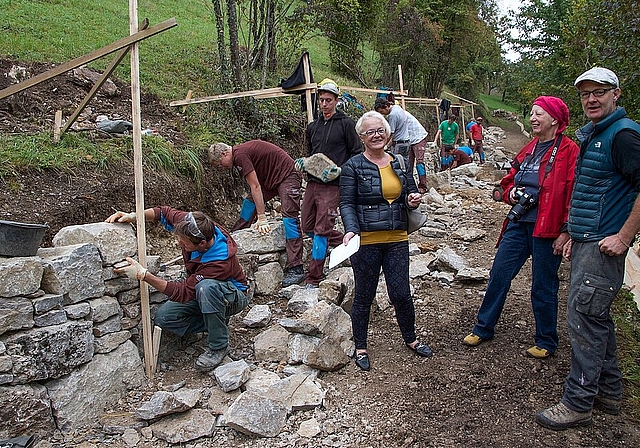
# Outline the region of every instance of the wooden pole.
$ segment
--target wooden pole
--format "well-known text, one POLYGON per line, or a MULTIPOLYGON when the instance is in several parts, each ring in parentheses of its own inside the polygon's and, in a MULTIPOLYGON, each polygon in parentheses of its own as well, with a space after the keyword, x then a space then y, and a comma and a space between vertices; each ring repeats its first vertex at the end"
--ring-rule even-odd
POLYGON ((55 112, 54 121, 54 132, 53 141, 57 144, 60 140, 61 131, 62 119, 62 110, 58 110, 55 112))
MULTIPOLYGON (((313 106, 311 98, 311 90, 305 87, 305 97, 306 103, 308 124, 313 121, 313 109, 312 111, 313 106)), ((311 83, 310 74, 310 64, 309 55, 307 51, 303 56, 303 67, 305 83, 307 85, 311 83)))
POLYGON ((162 328, 158 326, 154 326, 152 345, 153 343, 153 358, 154 362, 153 369, 153 373, 155 374, 157 367, 157 363, 160 345, 162 332, 162 328))
MULTIPOLYGON (((404 92, 403 77, 402 71, 402 67, 403 66, 399 65, 398 66, 399 84, 401 93, 402 92, 404 92)), ((404 93, 402 97, 401 95, 401 105, 404 110, 405 108, 405 102, 404 93)))
MULTIPOLYGON (((146 268, 146 233, 144 211, 144 198, 141 129, 140 96, 139 73, 139 46, 134 42, 131 46, 131 89, 132 111, 134 158, 135 194, 136 208, 137 238, 139 263, 146 268)), ((140 280, 141 311, 142 315, 143 338, 145 370, 150 381, 154 378, 155 366, 155 360, 153 356, 153 346, 152 341, 148 284, 140 280)), ((130 35, 137 34, 138 21, 137 12, 137 0, 129 0, 130 35)))
MULTIPOLYGON (((193 90, 191 89, 189 89, 185 98, 186 100, 190 100, 192 98, 193 90)), ((185 112, 187 108, 187 105, 184 105, 182 108, 182 113, 186 113, 185 112)))

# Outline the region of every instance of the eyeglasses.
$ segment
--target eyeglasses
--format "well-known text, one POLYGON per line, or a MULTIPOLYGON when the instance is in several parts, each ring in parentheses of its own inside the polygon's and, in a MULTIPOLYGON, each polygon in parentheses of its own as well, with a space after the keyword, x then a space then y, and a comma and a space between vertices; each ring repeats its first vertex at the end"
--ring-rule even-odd
POLYGON ((383 128, 377 128, 379 129, 365 131, 365 132, 360 133, 360 135, 365 135, 369 137, 371 137, 375 135, 376 134, 381 135, 385 135, 386 133, 385 129, 383 128))
POLYGON ((590 91, 580 91, 579 93, 579 97, 583 100, 589 99, 592 93, 594 97, 598 98, 604 96, 606 92, 610 91, 615 89, 615 87, 610 87, 612 88, 603 88, 597 89, 590 91))
POLYGON ((202 232, 200 230, 197 224, 192 212, 189 212, 185 217, 185 222, 186 220, 188 224, 187 229, 192 236, 206 240, 206 238, 202 232))

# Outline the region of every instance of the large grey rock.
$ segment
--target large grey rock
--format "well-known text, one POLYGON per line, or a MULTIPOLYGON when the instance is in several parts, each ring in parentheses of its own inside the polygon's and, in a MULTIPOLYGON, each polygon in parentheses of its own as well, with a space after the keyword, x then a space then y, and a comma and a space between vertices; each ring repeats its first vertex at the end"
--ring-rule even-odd
POLYGON ((40 287, 44 270, 41 260, 37 257, 16 257, 14 258, 0 258, 0 289, 0 298, 5 297, 25 296, 36 292, 40 287))
POLYGON ((45 384, 49 392, 53 412, 60 430, 64 432, 76 430, 82 427, 94 424, 102 413, 114 405, 131 389, 141 387, 145 380, 143 366, 137 349, 132 342, 126 342, 117 349, 107 354, 97 354, 91 362, 75 370, 62 379, 50 381, 45 384))
POLYGON ((323 404, 325 393, 312 377, 305 375, 294 375, 285 378, 275 383, 263 396, 270 399, 284 403, 289 411, 289 412, 313 409, 323 404))
POLYGON ((115 315, 119 315, 120 311, 120 305, 115 297, 105 296, 98 298, 87 301, 91 308, 91 319, 95 322, 102 322, 115 315))
POLYGON ((283 402, 267 398, 252 392, 243 392, 229 408, 225 416, 228 426, 242 433, 254 436, 267 437, 274 437, 278 435, 286 423, 287 411, 287 406, 283 402))
POLYGON ((54 237, 52 242, 55 247, 68 246, 87 243, 95 245, 98 249, 104 264, 108 265, 112 265, 122 260, 126 257, 133 257, 137 252, 137 240, 135 234, 131 225, 119 223, 115 224, 100 222, 88 224, 68 226, 61 229, 54 237))
POLYGON ((12 356, 13 366, 14 383, 19 384, 53 378, 58 378, 71 372, 77 367, 90 361, 93 355, 93 339, 91 322, 81 321, 71 321, 63 324, 49 327, 34 328, 27 331, 15 333, 1 338, 7 348, 7 353, 12 356))
POLYGON ((260 266, 254 275, 256 284, 256 288, 255 292, 258 294, 274 294, 281 288, 281 284, 283 277, 283 270, 278 262, 273 262, 260 266))
POLYGON ((340 307, 332 303, 321 301, 312 308, 302 314, 301 319, 319 328, 320 332, 327 338, 338 342, 338 344, 351 338, 352 329, 350 316, 340 307))
POLYGON ((63 294, 66 304, 73 304, 89 298, 99 297, 104 294, 105 288, 101 273, 102 262, 97 247, 92 244, 81 244, 52 248, 40 248, 37 253, 42 259, 44 267, 44 272, 42 280, 42 288, 45 292, 53 294, 63 294))
POLYGON ((43 327, 62 324, 67 321, 67 316, 65 311, 61 309, 57 310, 52 310, 44 314, 38 316, 34 316, 34 325, 38 327, 43 327))
POLYGON ((34 312, 32 302, 28 299, 20 297, 16 297, 12 298, 0 298, 0 335, 4 334, 5 332, 24 329, 28 329, 34 327, 34 321, 33 316, 34 312))
POLYGON ((51 435, 56 428, 51 409, 50 400, 45 387, 37 383, 32 383, 27 385, 0 387, 0 437, 7 438, 36 433, 43 435, 51 435))
POLYGON ((243 324, 251 328, 256 328, 265 327, 270 322, 271 318, 271 313, 269 305, 253 305, 243 319, 243 324))
POLYGON ((274 384, 280 381, 281 379, 277 373, 260 368, 257 368, 250 372, 249 378, 242 386, 242 391, 250 391, 262 395, 272 388, 274 384))
POLYGON ((150 426, 153 436, 172 444, 179 444, 203 437, 209 437, 214 433, 215 427, 215 417, 212 413, 205 409, 192 409, 184 413, 170 416, 164 418, 150 426))
POLYGON ((316 348, 320 344, 321 338, 306 335, 306 334, 295 333, 290 336, 288 345, 289 349, 289 353, 288 364, 298 364, 303 362, 308 353, 316 348))
POLYGON ((42 296, 37 298, 31 299, 33 304, 35 314, 40 315, 61 307, 63 303, 63 296, 60 294, 45 294, 42 296))
POLYGON ((275 325, 254 337, 254 351, 256 359, 260 361, 271 361, 275 362, 286 361, 288 357, 288 350, 287 346, 289 337, 289 332, 279 325, 275 325))
POLYGON ((345 351, 336 340, 325 336, 314 348, 306 353, 303 359, 303 363, 313 368, 324 371, 334 371, 339 369, 348 364, 350 360, 345 351))
POLYGON ((435 254, 431 253, 427 253, 423 254, 417 255, 410 258, 409 275, 411 279, 422 277, 429 274, 430 272, 429 266, 436 258, 435 254))
POLYGON ((236 361, 224 364, 216 368, 213 373, 218 384, 224 392, 229 392, 240 388, 250 377, 250 367, 243 359, 236 361))
POLYGON ((131 338, 131 331, 126 330, 116 332, 107 334, 101 337, 94 338, 94 354, 100 354, 107 353, 112 351, 131 338))
POLYGON ((436 264, 441 267, 450 270, 459 271, 469 267, 469 263, 467 259, 457 254, 454 250, 449 247, 445 247, 436 251, 436 258, 437 256, 436 264))
POLYGON ((263 254, 282 251, 285 250, 285 238, 284 227, 281 221, 270 221, 272 231, 267 234, 263 235, 256 231, 249 229, 245 229, 233 232, 232 236, 238 245, 238 255, 251 254, 263 254))
POLYGON ((287 305, 287 309, 292 312, 297 313, 303 313, 317 304, 319 300, 319 288, 312 288, 310 289, 299 289, 294 293, 292 298, 288 301, 287 305))
POLYGON ((172 414, 184 412, 192 408, 196 405, 202 394, 201 390, 197 389, 191 389, 183 388, 174 392, 162 391, 155 392, 149 401, 143 403, 135 412, 136 416, 145 420, 150 420, 172 414))

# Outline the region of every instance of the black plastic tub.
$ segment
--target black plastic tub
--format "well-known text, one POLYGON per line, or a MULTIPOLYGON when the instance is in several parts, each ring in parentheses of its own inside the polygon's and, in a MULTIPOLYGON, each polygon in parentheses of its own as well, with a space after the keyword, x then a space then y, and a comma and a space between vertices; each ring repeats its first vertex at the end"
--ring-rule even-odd
POLYGON ((11 257, 16 257, 35 256, 46 231, 50 227, 45 224, 37 224, 23 223, 0 220, 0 256, 11 257))

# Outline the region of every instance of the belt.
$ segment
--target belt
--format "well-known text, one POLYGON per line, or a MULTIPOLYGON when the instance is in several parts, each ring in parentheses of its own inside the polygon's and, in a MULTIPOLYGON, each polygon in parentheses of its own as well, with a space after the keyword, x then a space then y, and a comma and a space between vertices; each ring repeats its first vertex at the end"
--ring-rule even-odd
POLYGON ((393 143, 396 144, 401 144, 408 143, 411 141, 407 139, 408 140, 394 140, 393 143))

